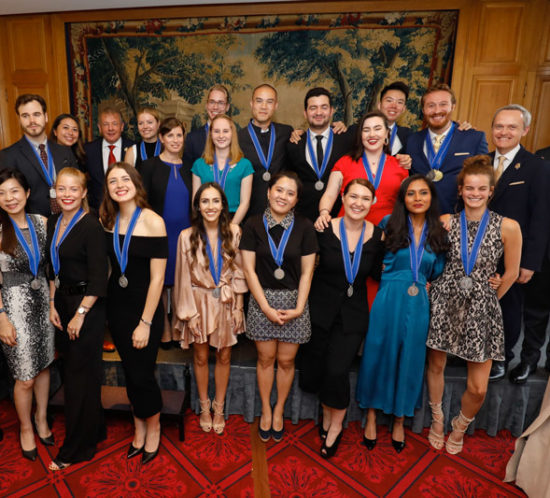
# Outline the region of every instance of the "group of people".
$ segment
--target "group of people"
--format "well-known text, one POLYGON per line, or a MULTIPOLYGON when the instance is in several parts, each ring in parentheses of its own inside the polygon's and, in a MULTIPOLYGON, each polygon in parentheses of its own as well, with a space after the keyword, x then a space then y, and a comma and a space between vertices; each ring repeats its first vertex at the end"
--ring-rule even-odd
POLYGON ((42 444, 54 445, 46 414, 54 341, 63 359, 67 437, 49 468, 53 471, 92 457, 105 432, 101 407, 101 350, 106 323, 122 359, 136 429, 127 457, 141 456, 144 464, 157 456, 160 438, 161 393, 153 373, 159 347, 192 347, 202 431, 224 432, 225 397, 229 380, 231 349, 241 332, 255 342, 261 410, 258 431, 261 441, 284 438, 284 410, 298 361, 300 389, 318 394, 322 408, 320 455, 328 459, 337 451, 351 394, 349 372, 363 342, 364 346, 355 397, 367 414, 363 443, 371 451, 377 442, 377 410, 393 416, 391 438, 397 453, 405 447, 404 421, 421 405, 425 358, 432 420, 428 438, 433 448, 455 454, 462 450, 464 434, 483 403, 489 380, 503 378, 525 315, 526 335, 520 366, 510 372, 512 382, 524 382, 538 361, 550 307, 528 299, 548 282, 548 165, 519 145, 530 126, 530 112, 516 104, 496 110, 491 131, 497 150, 489 156, 484 133, 450 119, 457 103, 452 88, 440 83, 426 90, 421 102, 427 129, 415 132, 395 124, 407 106, 408 86, 396 81, 382 89, 377 110, 369 111, 352 127, 332 122, 334 111, 331 94, 322 87, 310 89, 304 99, 305 132, 273 121, 279 98, 272 85, 262 84, 252 91, 250 124, 238 131, 230 116, 229 91, 220 84, 209 89, 206 102, 207 124, 187 134, 183 123, 173 116, 162 120, 155 108, 143 108, 136 117, 141 140, 136 145, 122 137, 124 123, 120 111, 104 107, 98 117, 99 138, 83 146, 78 120, 66 113, 55 119, 50 138, 46 138, 47 106, 40 95, 20 95, 15 108, 25 137, 0 152, 1 293, 0 334, 3 350, 15 380, 14 399, 20 423, 23 456, 36 459, 33 425, 42 444), (467 360, 468 385, 446 441, 442 406, 447 353, 467 360), (215 348, 214 390, 209 388, 209 347, 215 348), (37 409, 31 419, 33 391, 37 409), (273 404, 273 383, 278 393, 273 404))

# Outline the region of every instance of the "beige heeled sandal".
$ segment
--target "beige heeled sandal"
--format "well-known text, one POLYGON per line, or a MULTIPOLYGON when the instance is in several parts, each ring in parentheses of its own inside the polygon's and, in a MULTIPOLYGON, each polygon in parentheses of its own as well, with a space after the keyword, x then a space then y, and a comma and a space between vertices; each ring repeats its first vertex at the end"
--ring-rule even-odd
POLYGON ((214 399, 212 403, 212 407, 214 412, 214 416, 218 416, 222 417, 222 423, 213 423, 213 429, 215 433, 219 435, 223 433, 225 427, 224 410, 224 402, 219 403, 214 399))
POLYGON ((462 438, 460 441, 456 441, 451 438, 452 432, 449 436, 445 444, 446 450, 449 454, 455 455, 461 452, 463 448, 463 438, 466 431, 470 423, 475 420, 476 417, 468 418, 460 411, 458 416, 453 418, 451 424, 454 431, 462 433, 462 438))
POLYGON ((212 428, 212 418, 210 413, 211 409, 211 402, 208 398, 205 400, 199 400, 200 406, 200 413, 199 424, 201 428, 204 432, 210 432, 212 428), (208 419, 203 415, 208 414, 208 419))
POLYGON ((445 444, 444 432, 438 433, 434 430, 433 425, 435 423, 439 423, 443 426, 444 420, 444 416, 442 410, 442 402, 436 403, 429 402, 432 418, 432 423, 429 430, 428 439, 432 447, 437 450, 441 450, 445 444))

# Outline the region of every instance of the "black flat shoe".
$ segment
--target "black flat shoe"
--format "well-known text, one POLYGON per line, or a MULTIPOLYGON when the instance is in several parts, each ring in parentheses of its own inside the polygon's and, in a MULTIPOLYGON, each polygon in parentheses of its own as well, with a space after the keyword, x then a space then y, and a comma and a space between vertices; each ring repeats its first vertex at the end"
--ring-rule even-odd
POLYGON ((369 451, 374 449, 376 445, 377 441, 377 438, 373 439, 370 439, 363 435, 363 444, 369 451))
POLYGON ((35 448, 31 450, 25 450, 21 449, 22 453, 22 456, 27 459, 34 462, 36 460, 37 456, 37 448, 35 448))
POLYGON ((341 440, 343 434, 343 430, 341 430, 337 437, 331 446, 329 448, 326 444, 326 438, 325 441, 324 441, 320 451, 321 456, 326 459, 331 458, 336 452, 341 440))
POLYGON ((150 462, 154 459, 155 459, 158 454, 160 446, 160 444, 154 452, 148 452, 144 450, 143 451, 142 461, 142 465, 144 465, 150 462))
POLYGON ((137 448, 133 446, 133 444, 132 442, 129 446, 127 454, 127 459, 130 459, 140 454, 144 451, 145 446, 144 444, 141 448, 137 448))
POLYGON ((52 433, 48 436, 44 438, 43 438, 39 435, 35 419, 34 420, 34 416, 32 419, 32 423, 34 430, 36 433, 40 442, 45 446, 53 446, 55 445, 55 441, 53 433, 52 433))
POLYGON ((272 428, 271 431, 271 436, 274 442, 279 442, 282 440, 285 431, 284 424, 282 429, 278 431, 272 428))
POLYGON ((406 445, 405 440, 401 441, 397 441, 392 438, 392 445, 396 452, 399 453, 404 449, 406 445))
POLYGON ((261 441, 265 443, 268 442, 271 437, 272 432, 271 429, 265 430, 260 427, 260 425, 258 425, 258 434, 261 441))

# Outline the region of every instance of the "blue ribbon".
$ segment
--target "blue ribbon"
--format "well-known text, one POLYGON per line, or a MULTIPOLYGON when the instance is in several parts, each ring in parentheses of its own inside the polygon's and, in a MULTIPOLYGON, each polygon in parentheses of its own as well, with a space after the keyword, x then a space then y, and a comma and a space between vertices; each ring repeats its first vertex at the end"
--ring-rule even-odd
POLYGON ((450 128, 437 153, 435 153, 429 131, 427 129, 425 141, 427 153, 427 158, 430 164, 431 168, 439 170, 444 159, 447 153, 453 135, 456 127, 456 125, 453 121, 450 128))
POLYGON ((48 160, 48 164, 47 168, 42 159, 34 144, 25 136, 31 147, 41 167, 49 187, 52 188, 54 183, 55 173, 55 169, 51 152, 47 142, 45 146, 48 160))
POLYGON ((249 121, 248 127, 248 131, 254 146, 259 159, 262 165, 266 171, 268 171, 273 157, 275 143, 276 139, 275 128, 272 122, 270 128, 270 139, 267 160, 264 154, 263 150, 260 144, 255 131, 251 123, 249 121))
POLYGON ((342 252, 342 256, 345 270, 346 278, 349 284, 353 285, 359 269, 362 253, 362 247, 366 224, 364 221, 362 230, 354 251, 353 262, 351 259, 345 226, 343 217, 341 218, 339 226, 340 238, 342 252))
POLYGON ((230 168, 229 159, 227 159, 224 167, 221 174, 221 179, 220 177, 220 173, 216 156, 214 154, 213 168, 213 172, 214 182, 219 184, 224 191, 225 189, 225 185, 226 181, 230 168))
POLYGON ((269 232, 268 224, 265 215, 263 217, 263 221, 268 240, 269 245, 272 256, 279 268, 282 266, 284 252, 290 236, 293 229, 294 223, 294 218, 289 227, 285 229, 282 236, 278 248, 275 244, 269 232))
POLYGON ((216 286, 218 286, 220 280, 223 261, 222 254, 222 239, 218 235, 217 260, 215 263, 214 258, 208 236, 206 234, 206 247, 207 253, 209 260, 209 266, 212 277, 216 286))
POLYGON ((34 277, 37 277, 40 258, 40 251, 36 232, 30 216, 26 213, 26 219, 28 226, 32 247, 31 248, 24 237, 22 232, 13 218, 10 217, 18 241, 28 257, 30 270, 34 277))
MULTIPOLYGON (((144 161, 148 158, 145 146, 145 142, 143 141, 142 140, 140 147, 140 153, 142 161, 144 161)), ((155 146, 154 157, 158 156, 160 154, 161 150, 161 143, 159 139, 158 138, 155 146)))
POLYGON ((128 260, 128 254, 129 246, 133 231, 142 210, 140 207, 136 207, 133 213, 124 237, 122 251, 120 247, 119 234, 120 212, 117 215, 114 227, 113 240, 113 244, 115 255, 120 267, 122 275, 124 274, 128 260))
POLYGON ((478 256, 479 250, 484 237, 489 220, 489 210, 485 211, 480 222, 470 253, 468 253, 468 245, 467 222, 465 212, 463 209, 460 214, 461 246, 461 257, 464 269, 466 275, 469 276, 473 269, 478 256))
POLYGON ((371 184, 373 184, 376 192, 381 181, 381 180, 385 164, 386 155, 383 151, 379 159, 378 164, 376 175, 377 176, 373 177, 372 171, 371 171, 365 151, 363 151, 362 161, 367 177, 371 184))
POLYGON ((416 245, 415 241, 413 225, 410 216, 408 216, 408 227, 410 243, 409 246, 411 268, 413 275, 414 283, 418 282, 418 278, 420 265, 422 260, 423 253, 425 248, 425 243, 427 235, 427 221, 424 222, 422 230, 420 239, 418 245, 416 245))
POLYGON ((394 124, 393 128, 391 130, 389 142, 390 153, 394 154, 393 153, 393 146, 397 132, 397 128, 398 128, 397 124, 394 124))
POLYGON ((84 211, 81 207, 77 212, 72 218, 65 230, 58 243, 56 243, 58 236, 62 220, 62 216, 59 216, 55 229, 50 248, 50 255, 55 276, 59 274, 60 269, 59 248, 64 240, 80 218, 84 211))
POLYGON ((311 163, 316 174, 320 181, 325 172, 331 154, 333 143, 333 133, 332 129, 329 130, 329 134, 327 144, 324 155, 323 160, 320 168, 318 164, 317 158, 313 149, 311 138, 312 134, 308 128, 307 135, 307 145, 310 157, 311 163))

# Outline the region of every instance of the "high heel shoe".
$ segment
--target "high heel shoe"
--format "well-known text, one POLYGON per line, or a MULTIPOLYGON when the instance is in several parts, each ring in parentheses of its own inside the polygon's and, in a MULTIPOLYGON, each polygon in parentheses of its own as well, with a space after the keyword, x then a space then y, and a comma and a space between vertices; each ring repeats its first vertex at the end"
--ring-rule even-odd
POLYGON ((326 439, 328 432, 328 430, 325 430, 321 422, 318 427, 318 430, 319 436, 322 440, 326 439))
POLYGON ((159 445, 155 451, 153 452, 148 452, 144 450, 143 452, 142 461, 142 465, 144 465, 152 461, 158 454, 160 446, 160 442, 159 445))
POLYGON ((343 429, 342 429, 331 446, 330 447, 326 445, 326 438, 324 441, 320 451, 321 456, 326 459, 331 458, 336 452, 341 440, 343 433, 343 429))
POLYGON ((392 445, 396 452, 399 453, 405 448, 406 444, 405 440, 401 441, 397 441, 392 438, 392 445))
POLYGON ((468 418, 460 411, 458 416, 454 417, 451 422, 451 425, 454 431, 462 433, 462 438, 460 441, 456 441, 451 438, 452 432, 449 436, 445 444, 446 451, 450 454, 454 455, 460 453, 463 448, 463 440, 464 434, 468 428, 469 425, 476 417, 468 418), (461 426, 457 425, 461 423, 461 426))
POLYGON ((376 445, 377 441, 377 438, 371 439, 367 438, 364 434, 363 436, 363 444, 369 451, 374 449, 376 445))
POLYGON ((212 426, 213 429, 216 434, 221 435, 223 432, 225 427, 224 412, 224 402, 219 403, 214 399, 212 402, 212 407, 214 412, 214 416, 218 415, 222 417, 222 423, 213 423, 212 426))
POLYGON ((144 451, 145 445, 144 443, 140 448, 136 448, 133 444, 134 443, 130 443, 127 454, 127 459, 131 459, 140 454, 144 451))
POLYGON ((445 444, 444 434, 443 432, 439 433, 435 432, 433 427, 434 423, 440 423, 443 427, 444 419, 444 415, 442 409, 442 402, 436 403, 429 402, 430 407, 432 416, 432 422, 429 430, 428 439, 430 444, 433 448, 437 450, 441 450, 445 444))
POLYGON ((21 448, 22 456, 27 459, 34 462, 36 460, 37 456, 37 449, 36 447, 31 450, 25 450, 21 448))
POLYGON ((55 441, 53 433, 52 433, 48 436, 44 438, 40 436, 37 426, 36 421, 34 417, 32 417, 32 422, 33 428, 37 435, 40 442, 45 446, 53 446, 55 445, 55 441))
POLYGON ((200 406, 200 416, 207 413, 208 415, 208 420, 203 420, 199 419, 199 424, 201 428, 204 432, 210 432, 212 428, 212 419, 210 414, 211 406, 211 402, 208 398, 205 400, 199 400, 200 406))

